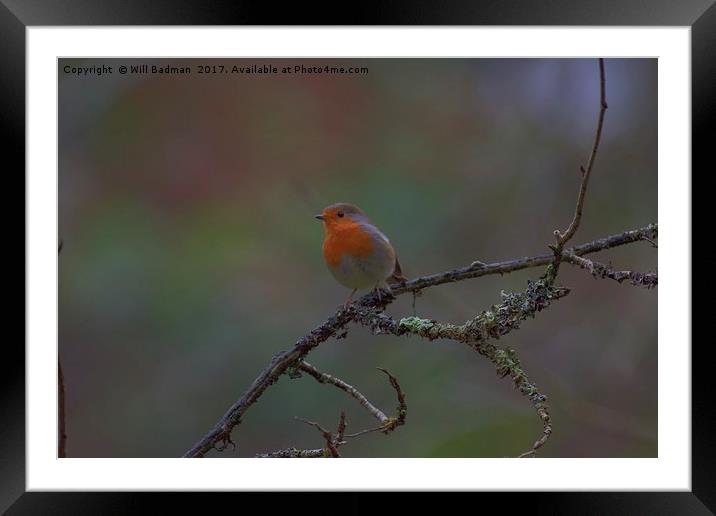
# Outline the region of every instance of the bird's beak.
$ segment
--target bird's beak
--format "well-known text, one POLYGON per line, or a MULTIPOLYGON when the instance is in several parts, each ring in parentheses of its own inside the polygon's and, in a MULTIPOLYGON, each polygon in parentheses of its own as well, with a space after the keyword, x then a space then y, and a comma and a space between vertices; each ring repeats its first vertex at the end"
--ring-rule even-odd
POLYGON ((319 215, 315 215, 314 218, 315 218, 322 221, 324 220, 324 216, 321 214, 317 214, 319 215))

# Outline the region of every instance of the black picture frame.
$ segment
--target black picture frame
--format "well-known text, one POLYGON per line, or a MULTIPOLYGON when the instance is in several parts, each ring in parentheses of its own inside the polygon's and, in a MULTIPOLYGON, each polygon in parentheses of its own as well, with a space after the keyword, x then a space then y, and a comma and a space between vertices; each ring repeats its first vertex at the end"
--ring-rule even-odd
MULTIPOLYGON (((393 2, 383 5, 356 3, 347 8, 302 5, 298 8, 267 3, 215 0, 209 3, 196 0, 71 0, 60 2, 33 0, 0 0, 0 98, 2 118, 2 158, 8 163, 6 176, 19 177, 25 168, 25 29, 32 26, 93 25, 455 25, 691 26, 692 40, 692 154, 694 166, 706 160, 707 152, 713 144, 714 94, 716 90, 716 5, 713 0, 554 0, 547 2, 512 0, 429 2, 393 2)), ((536 493, 514 496, 509 507, 523 504, 531 510, 548 510, 553 514, 609 514, 613 513, 656 514, 707 514, 716 512, 716 424, 711 416, 710 388, 706 383, 711 362, 707 359, 705 347, 692 346, 692 492, 536 493), (698 386, 696 379, 704 383, 704 389, 698 386)), ((8 510, 8 514, 120 514, 139 511, 148 505, 148 497, 162 496, 164 504, 168 502, 163 494, 114 493, 26 493, 25 487, 25 351, 18 339, 7 339, 4 346, 0 418, 0 511, 8 510)), ((661 343, 665 345, 683 345, 687 343, 661 343)), ((182 500, 184 510, 192 507, 182 500)), ((376 509, 367 504, 366 510, 376 509)))

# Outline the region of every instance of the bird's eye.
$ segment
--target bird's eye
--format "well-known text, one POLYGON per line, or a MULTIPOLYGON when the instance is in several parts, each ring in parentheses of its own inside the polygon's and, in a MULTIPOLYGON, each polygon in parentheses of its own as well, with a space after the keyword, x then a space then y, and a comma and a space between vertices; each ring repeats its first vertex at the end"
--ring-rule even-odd
POLYGON ((337 216, 341 218, 344 217, 344 213, 343 212, 339 212, 338 211, 337 216))

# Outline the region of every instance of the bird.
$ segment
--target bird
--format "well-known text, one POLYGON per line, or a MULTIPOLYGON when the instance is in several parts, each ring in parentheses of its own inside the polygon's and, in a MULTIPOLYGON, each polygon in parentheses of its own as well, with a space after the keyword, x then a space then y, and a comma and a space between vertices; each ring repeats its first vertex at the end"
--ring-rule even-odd
POLYGON ((342 285, 353 290, 343 306, 347 307, 357 290, 371 287, 380 301, 382 289, 392 293, 388 281, 403 283, 408 280, 404 275, 393 246, 383 232, 370 222, 367 216, 360 208, 353 204, 340 202, 327 206, 315 218, 322 221, 324 229, 323 254, 327 266, 335 279, 342 285))

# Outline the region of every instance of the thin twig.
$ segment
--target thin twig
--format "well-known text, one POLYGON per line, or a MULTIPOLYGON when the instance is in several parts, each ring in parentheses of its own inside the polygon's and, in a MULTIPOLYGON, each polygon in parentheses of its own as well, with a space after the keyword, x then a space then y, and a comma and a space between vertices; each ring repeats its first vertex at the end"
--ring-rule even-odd
POLYGON ((301 361, 298 366, 300 370, 306 372, 320 383, 328 383, 337 387, 347 393, 354 398, 375 418, 383 425, 389 418, 380 410, 376 407, 361 393, 354 387, 341 379, 329 374, 324 373, 305 361, 301 361))
POLYGON ((584 202, 588 184, 599 146, 602 132, 605 114, 608 107, 606 101, 604 59, 600 58, 598 61, 599 65, 600 81, 600 108, 596 130, 593 144, 586 168, 581 165, 582 179, 574 215, 572 220, 567 230, 563 233, 555 231, 558 247, 561 251, 566 243, 570 240, 577 230, 581 221, 584 202))
POLYGON ((386 369, 378 367, 380 368, 376 368, 387 375, 392 386, 396 392, 398 401, 397 414, 397 418, 391 418, 390 425, 384 428, 383 432, 386 434, 398 427, 404 424, 407 414, 407 406, 404 393, 396 377, 394 376, 386 369))
MULTIPOLYGON (((353 438, 370 433, 379 431, 388 434, 405 423, 407 412, 407 406, 404 393, 396 377, 384 368, 376 368, 388 376, 391 385, 396 392, 398 400, 397 416, 393 417, 386 416, 383 412, 376 408, 356 389, 337 377, 323 373, 313 366, 302 361, 299 365, 299 369, 311 375, 320 383, 329 383, 336 386, 358 400, 381 424, 377 427, 371 428, 354 433, 346 435, 346 426, 345 413, 342 411, 337 430, 337 436, 331 441, 336 449, 345 443, 344 438, 353 438)), ((301 450, 294 447, 273 452, 255 455, 260 458, 285 457, 318 457, 325 456, 315 450, 301 450)), ((297 418, 312 425, 325 432, 318 424, 297 418)), ((333 453, 327 448, 331 454, 333 453)))
POLYGON ((346 419, 345 412, 341 411, 339 422, 337 429, 336 441, 338 445, 342 444, 344 439, 346 428, 347 422, 346 424, 346 419))
MULTIPOLYGON (((201 457, 214 448, 221 448, 230 442, 230 434, 234 427, 240 423, 243 415, 260 397, 267 388, 278 380, 287 369, 301 360, 312 350, 344 329, 357 316, 356 307, 373 307, 379 304, 373 294, 367 294, 345 309, 341 308, 322 324, 297 341, 291 349, 277 353, 242 396, 233 404, 211 430, 184 454, 184 457, 201 457)), ((449 271, 416 278, 401 285, 391 286, 393 296, 398 296, 412 291, 489 275, 509 273, 515 271, 550 264, 554 259, 554 254, 545 254, 489 264, 471 265, 449 271)), ((571 248, 571 252, 578 256, 589 254, 640 241, 645 237, 654 238, 658 237, 658 224, 652 224, 645 227, 613 235, 571 248)), ((390 303, 394 297, 383 296, 383 305, 390 303)))
POLYGON ((404 425, 407 414, 407 405, 405 399, 405 395, 396 377, 395 377, 387 370, 379 367, 378 369, 387 375, 392 386, 396 392, 398 401, 397 414, 395 417, 390 417, 379 426, 377 427, 367 429, 351 434, 345 436, 348 438, 353 438, 373 432, 381 432, 385 434, 388 434, 400 426, 404 425))
MULTIPOLYGON (((295 418, 305 423, 318 429, 322 434, 326 442, 326 451, 334 458, 340 458, 340 453, 339 453, 335 442, 332 433, 326 430, 320 426, 320 424, 301 418, 297 417, 295 418)), ((342 419, 344 418, 344 414, 342 412, 342 419)), ((345 424, 343 421, 343 425, 345 424)))
MULTIPOLYGON (((58 441, 58 457, 66 457, 66 443, 67 439, 66 428, 66 411, 64 378, 60 359, 59 358, 59 349, 58 351, 58 427, 59 438, 58 441)), ((60 239, 58 250, 58 257, 63 248, 63 240, 60 239)))
POLYGON ((652 240, 646 236, 642 238, 642 239, 650 243, 652 246, 653 247, 658 249, 658 245, 652 240))
POLYGON ((382 426, 378 426, 380 427, 376 427, 365 429, 355 433, 345 435, 346 438, 355 438, 369 433, 380 432, 384 431, 384 427, 382 426))
POLYGON ((65 403, 65 393, 63 373, 61 363, 58 358, 58 408, 59 430, 58 457, 66 457, 66 446, 67 436, 66 432, 65 403))
POLYGON ((658 282, 658 274, 654 272, 643 273, 635 271, 618 271, 608 266, 596 261, 577 256, 573 254, 563 254, 564 260, 590 272, 594 278, 609 278, 621 283, 628 280, 630 284, 637 286, 643 286, 647 288, 653 288, 657 286, 658 282))

